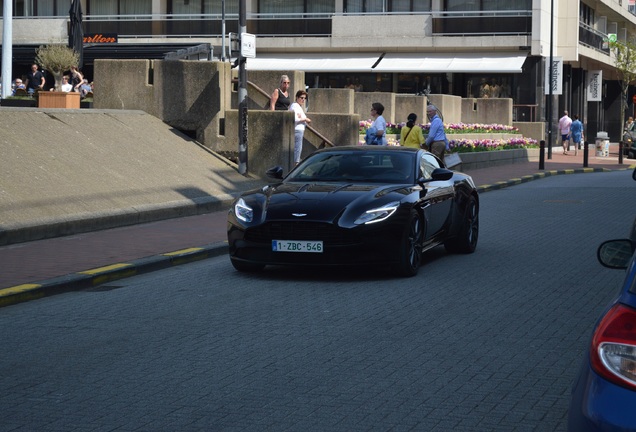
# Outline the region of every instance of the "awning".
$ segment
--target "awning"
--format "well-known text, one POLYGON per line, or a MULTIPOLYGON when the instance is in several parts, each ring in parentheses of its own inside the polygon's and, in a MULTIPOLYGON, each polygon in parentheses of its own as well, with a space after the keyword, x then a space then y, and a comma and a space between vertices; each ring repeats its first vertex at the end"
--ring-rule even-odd
POLYGON ((312 54, 281 54, 259 55, 257 51, 256 58, 250 58, 246 60, 246 70, 268 70, 281 71, 296 70, 308 72, 374 72, 373 66, 377 63, 382 53, 334 53, 312 54))
POLYGON ((522 52, 506 53, 491 52, 489 53, 387 53, 373 70, 377 72, 409 72, 442 73, 450 72, 461 73, 521 73, 527 54, 522 52))

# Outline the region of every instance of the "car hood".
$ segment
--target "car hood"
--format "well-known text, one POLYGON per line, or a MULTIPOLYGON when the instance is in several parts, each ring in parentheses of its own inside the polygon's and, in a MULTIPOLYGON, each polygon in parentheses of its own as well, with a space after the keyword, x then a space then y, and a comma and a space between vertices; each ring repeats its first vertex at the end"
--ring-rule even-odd
POLYGON ((403 195, 407 192, 405 186, 339 183, 283 183, 276 185, 270 186, 263 191, 266 197, 262 210, 266 219, 289 219, 301 217, 307 220, 333 221, 344 211, 354 209, 365 210, 371 207, 379 206, 388 201, 400 199, 392 194, 397 192, 403 195))

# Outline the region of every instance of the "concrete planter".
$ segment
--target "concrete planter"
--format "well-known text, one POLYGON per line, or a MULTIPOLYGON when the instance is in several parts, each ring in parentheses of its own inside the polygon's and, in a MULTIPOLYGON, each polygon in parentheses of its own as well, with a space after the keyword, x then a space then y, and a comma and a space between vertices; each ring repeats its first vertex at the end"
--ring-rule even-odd
POLYGON ((532 161, 530 162, 539 162, 540 149, 534 148, 532 149, 495 150, 491 151, 479 152, 459 153, 462 160, 461 165, 453 168, 460 171, 484 168, 515 163, 532 161))

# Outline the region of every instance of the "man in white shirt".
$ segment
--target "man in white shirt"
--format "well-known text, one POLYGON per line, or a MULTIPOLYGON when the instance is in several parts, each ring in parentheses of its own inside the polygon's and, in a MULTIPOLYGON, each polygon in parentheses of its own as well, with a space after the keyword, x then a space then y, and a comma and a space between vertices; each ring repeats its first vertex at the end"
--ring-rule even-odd
POLYGON ((62 80, 62 84, 61 89, 63 92, 70 92, 74 89, 73 88, 72 84, 69 83, 69 79, 67 76, 63 76, 62 80))
POLYGON ((563 149, 563 154, 566 155, 569 149, 570 131, 570 127, 572 123, 572 119, 568 115, 567 109, 564 113, 563 117, 560 118, 559 123, 559 128, 561 136, 563 149))

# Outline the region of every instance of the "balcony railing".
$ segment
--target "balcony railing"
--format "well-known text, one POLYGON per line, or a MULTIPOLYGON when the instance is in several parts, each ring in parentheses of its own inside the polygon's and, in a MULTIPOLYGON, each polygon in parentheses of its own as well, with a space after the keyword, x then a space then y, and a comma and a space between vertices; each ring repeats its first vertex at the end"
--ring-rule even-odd
POLYGON ((579 23, 579 43, 588 47, 604 53, 608 55, 610 54, 610 50, 607 41, 607 34, 605 34, 596 30, 590 26, 584 23, 579 23))
POLYGON ((472 35, 529 35, 532 31, 532 12, 525 10, 512 10, 508 11, 475 11, 453 12, 433 12, 433 35, 455 35, 459 36, 472 35))
MULTIPOLYGON (((86 34, 107 33, 115 33, 124 38, 221 37, 222 19, 221 14, 191 14, 183 15, 173 14, 171 15, 87 15, 84 19, 84 29, 86 34)), ((463 12, 442 12, 410 13, 410 15, 421 15, 424 22, 426 16, 432 15, 433 35, 529 35, 532 30, 532 20, 531 11, 465 11, 463 12)), ((332 13, 308 13, 306 14, 249 14, 246 23, 248 32, 259 36, 274 37, 278 36, 299 37, 328 37, 332 35, 332 13)), ((226 14, 226 32, 238 32, 238 14, 226 14)), ((365 15, 403 15, 403 13, 385 13, 365 15)))

